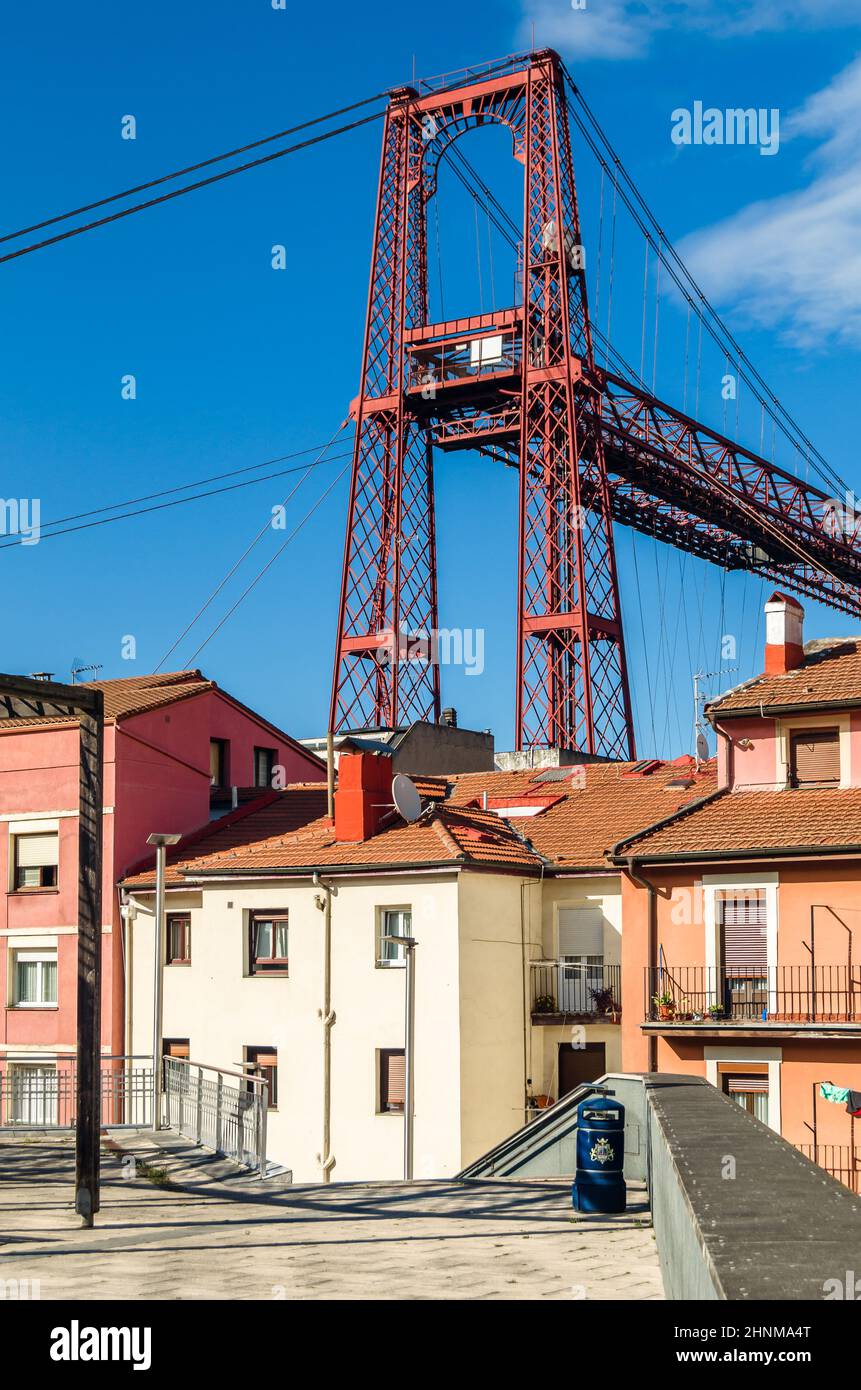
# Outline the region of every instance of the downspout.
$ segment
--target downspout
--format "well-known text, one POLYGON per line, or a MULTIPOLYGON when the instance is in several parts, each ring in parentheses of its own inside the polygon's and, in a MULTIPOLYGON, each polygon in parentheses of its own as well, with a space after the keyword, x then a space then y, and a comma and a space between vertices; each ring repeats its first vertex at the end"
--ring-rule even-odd
MULTIPOLYGON (((654 977, 657 967, 657 897, 654 885, 635 872, 634 867, 635 860, 632 855, 627 860, 627 871, 630 879, 640 887, 646 889, 648 896, 648 924, 647 951, 649 975, 650 982, 654 977)), ((653 1073, 658 1071, 657 1058, 657 1037, 650 1033, 647 1038, 648 1050, 648 1070, 653 1073)))
POLYGON ((322 1179, 325 1184, 331 1182, 331 1171, 336 1161, 331 1151, 331 1030, 336 1018, 331 1008, 332 913, 332 896, 337 890, 322 880, 316 871, 313 876, 313 885, 323 889, 323 895, 315 895, 315 904, 324 914, 323 985, 323 1003, 319 1013, 323 1027, 323 1054, 322 1141, 319 1159, 322 1169, 322 1179))

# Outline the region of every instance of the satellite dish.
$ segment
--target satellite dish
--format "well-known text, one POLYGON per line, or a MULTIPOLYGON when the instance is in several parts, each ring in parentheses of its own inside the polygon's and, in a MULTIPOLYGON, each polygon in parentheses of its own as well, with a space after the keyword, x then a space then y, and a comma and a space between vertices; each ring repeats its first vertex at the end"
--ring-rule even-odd
POLYGON ((701 731, 697 736, 696 746, 697 752, 697 756, 700 761, 708 761, 710 754, 709 746, 707 738, 701 731))
POLYGON ((409 823, 417 820, 421 814, 422 809, 420 796, 412 780, 404 774, 398 774, 393 778, 392 787, 392 793, 394 804, 402 818, 409 823))

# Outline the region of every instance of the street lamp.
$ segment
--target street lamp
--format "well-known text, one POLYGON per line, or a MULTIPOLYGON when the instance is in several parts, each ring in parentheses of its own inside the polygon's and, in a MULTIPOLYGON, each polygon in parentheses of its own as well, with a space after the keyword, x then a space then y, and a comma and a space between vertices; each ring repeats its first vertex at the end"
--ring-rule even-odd
POLYGON ((165 944, 164 930, 165 920, 165 872, 167 847, 176 844, 182 837, 178 834, 166 834, 154 833, 148 836, 147 844, 156 847, 156 898, 154 952, 154 1003, 153 1026, 153 1128, 158 1131, 161 1120, 163 1080, 161 1059, 163 1002, 162 991, 162 974, 165 944))
POLYGON ((385 935, 382 940, 404 948, 406 959, 405 1016, 405 1090, 404 1113, 404 1181, 411 1181, 413 1177, 414 1083, 414 1005, 415 983, 415 948, 418 943, 414 937, 396 935, 385 935))

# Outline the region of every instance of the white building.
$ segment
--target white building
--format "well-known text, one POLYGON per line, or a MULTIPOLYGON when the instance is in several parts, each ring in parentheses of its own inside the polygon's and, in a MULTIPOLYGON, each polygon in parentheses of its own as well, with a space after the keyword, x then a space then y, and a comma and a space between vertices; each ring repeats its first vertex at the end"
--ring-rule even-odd
MULTIPOLYGON (((293 786, 178 848, 168 872, 164 984, 164 1051, 235 1071, 257 1064, 271 1080, 268 1156, 292 1169, 295 1182, 320 1181, 328 1143, 332 1181, 397 1178, 403 1175, 404 962, 402 949, 382 938, 410 934, 416 941, 415 1055, 415 1177, 450 1176, 522 1124, 531 1106, 620 1065, 620 880, 602 859, 609 844, 711 788, 676 765, 591 764, 586 768, 492 772, 417 779, 424 811, 409 825, 391 808, 391 760, 383 754, 342 755, 333 825, 326 816, 325 786, 293 786), (323 1085, 327 1033, 331 1062, 329 1094, 323 1085), (330 998, 326 1009, 327 935, 330 955, 330 998)), ((151 1051, 154 881, 150 871, 126 881, 130 1052, 151 1051)))

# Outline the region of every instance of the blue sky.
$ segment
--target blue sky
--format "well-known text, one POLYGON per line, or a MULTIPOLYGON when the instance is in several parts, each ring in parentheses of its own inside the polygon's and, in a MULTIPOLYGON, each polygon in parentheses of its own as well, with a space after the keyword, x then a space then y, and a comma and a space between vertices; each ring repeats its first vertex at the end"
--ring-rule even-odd
MULTIPOLYGON (((37 7, 9 6, 0 21, 0 175, 6 231, 411 79, 515 52, 531 43, 557 46, 667 234, 681 249, 765 378, 839 473, 861 494, 854 447, 861 320, 861 60, 861 11, 838 0, 679 3, 590 0, 579 10, 565 0, 441 0, 429 10, 386 4, 271 7, 270 0, 155 0, 134 9, 96 0, 83 8, 48 0, 37 7), (672 111, 697 102, 780 110, 781 146, 771 159, 751 147, 675 147, 670 138, 672 111), (119 138, 124 115, 137 118, 137 140, 119 138)), ((374 126, 0 268, 2 496, 40 498, 43 522, 290 453, 329 439, 356 394, 380 133, 374 126), (271 246, 286 245, 287 270, 271 270, 271 246), (136 375, 137 399, 122 400, 121 377, 136 375)), ((106 677, 151 671, 295 479, 287 478, 167 511, 5 551, 4 670, 69 672, 73 661, 101 663, 106 677), (121 656, 128 635, 136 637, 136 662, 121 656)), ((763 586, 619 533, 618 548, 641 753, 689 750, 692 670, 719 665, 722 635, 736 639, 730 684, 761 668, 763 586)), ((326 721, 346 499, 344 479, 197 661, 210 676, 300 737, 323 731, 326 721)), ((444 670, 444 696, 467 726, 494 729, 498 747, 511 746, 514 724, 515 476, 465 454, 438 461, 438 517, 442 624, 485 629, 485 673, 444 670)), ((442 178, 440 243, 447 313, 479 306, 473 207, 450 178, 442 178)), ((633 359, 653 339, 654 279, 642 334, 642 264, 620 232, 613 327, 633 359)), ((462 147, 517 217, 518 177, 499 130, 462 147)), ((657 393, 680 399, 683 314, 666 295, 655 376, 657 393)), ((608 228, 599 229, 600 177, 574 144, 586 248, 597 293, 597 241, 604 236, 604 311, 608 228)), ((284 537, 272 532, 170 661, 181 665, 284 537)), ((701 418, 719 428, 727 421, 719 383, 726 364, 704 357, 698 389, 701 418)), ((480 225, 481 295, 506 303, 510 272, 503 246, 493 246, 493 287, 486 229, 480 225)), ((304 484, 288 507, 289 531, 343 466, 336 462, 304 484)), ((850 620, 808 604, 808 635, 852 631, 850 620)), ((744 443, 759 447, 759 416, 743 398, 737 420, 744 443)))

